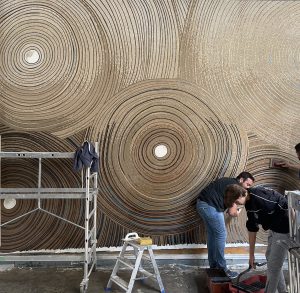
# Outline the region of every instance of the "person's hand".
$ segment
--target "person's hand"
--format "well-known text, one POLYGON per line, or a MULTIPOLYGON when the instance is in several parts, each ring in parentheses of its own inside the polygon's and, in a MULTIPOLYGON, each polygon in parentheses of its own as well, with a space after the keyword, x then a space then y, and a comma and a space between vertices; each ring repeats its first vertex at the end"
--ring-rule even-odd
POLYGON ((290 164, 288 162, 284 161, 276 161, 278 162, 274 162, 274 167, 289 168, 290 166, 290 164))
POLYGON ((232 217, 237 217, 240 213, 243 207, 244 206, 239 206, 235 203, 233 203, 232 207, 228 208, 227 210, 227 214, 232 217))
POLYGON ((300 164, 288 162, 286 161, 277 161, 273 162, 273 167, 278 168, 293 170, 299 171, 300 169, 300 164))
POLYGON ((228 215, 232 217, 236 217, 237 215, 237 206, 234 202, 233 205, 229 208, 227 210, 228 215))

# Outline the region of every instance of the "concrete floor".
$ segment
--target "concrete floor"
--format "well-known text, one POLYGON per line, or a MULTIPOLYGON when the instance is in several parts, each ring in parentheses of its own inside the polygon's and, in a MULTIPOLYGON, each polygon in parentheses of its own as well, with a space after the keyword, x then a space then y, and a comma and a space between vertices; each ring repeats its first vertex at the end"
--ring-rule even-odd
MULTIPOLYGON (((0 272, 0 293, 78 293, 83 276, 83 269, 33 268, 15 268, 9 270, 0 272)), ((166 293, 208 293, 209 291, 206 285, 207 281, 205 270, 200 268, 172 265, 165 265, 159 268, 166 293)), ((88 286, 88 293, 103 293, 112 270, 102 269, 97 269, 97 271, 92 273, 88 286)), ((133 293, 154 293, 160 292, 156 283, 150 279, 143 282, 137 280, 134 287, 133 293)), ((130 272, 126 270, 120 273, 120 277, 128 281, 130 277, 130 272)), ((124 293, 125 291, 118 289, 118 285, 113 285, 111 293, 124 293)))
MULTIPOLYGON (((0 271, 0 293, 80 293, 80 284, 83 278, 83 268, 53 268, 37 267, 31 268, 25 267, 23 268, 12 268, 0 271)), ((196 266, 192 266, 177 264, 165 264, 159 266, 159 269, 164 287, 166 293, 209 293, 208 284, 207 273, 205 269, 196 266)), ((96 272, 92 272, 89 282, 87 293, 102 293, 108 282, 112 269, 98 267, 96 272)), ((137 280, 132 293, 160 293, 158 285, 153 280, 145 280, 143 283, 137 280)), ((265 275, 265 268, 261 268, 257 270, 249 272, 242 277, 241 280, 248 278, 255 274, 265 275)), ((118 275, 124 280, 129 281, 131 272, 130 270, 122 270, 118 275)), ((111 293, 124 293, 125 291, 120 289, 117 285, 113 284, 111 293)), ((246 268, 235 270, 240 273, 246 268)), ((289 276, 285 270, 286 278, 289 276)))
MULTIPOLYGON (((67 253, 65 254, 35 254, 23 255, 15 254, 8 256, 4 255, 0 257, 0 293, 71 293, 80 292, 80 284, 83 279, 83 270, 82 257, 81 253, 67 253)), ((195 249, 189 249, 184 251, 185 258, 175 250, 169 249, 166 251, 155 250, 156 259, 166 293, 209 293, 207 275, 204 267, 208 266, 206 251, 197 248, 195 249)), ((119 251, 97 253, 97 271, 91 274, 88 286, 88 293, 100 293, 104 291, 116 261, 119 251)), ((234 249, 228 249, 226 256, 229 268, 240 272, 247 267, 248 257, 248 252, 245 248, 234 249)), ((156 293, 160 292, 158 285, 152 280, 145 280, 144 282, 138 281, 136 282, 132 293, 156 293)), ((128 282, 130 278, 131 270, 121 270, 120 277, 128 282)), ((111 293, 125 293, 115 284, 113 284, 111 293)), ((261 252, 256 255, 258 261, 264 262, 264 253, 261 252)), ((150 268, 144 268, 152 272, 152 267, 150 268)))

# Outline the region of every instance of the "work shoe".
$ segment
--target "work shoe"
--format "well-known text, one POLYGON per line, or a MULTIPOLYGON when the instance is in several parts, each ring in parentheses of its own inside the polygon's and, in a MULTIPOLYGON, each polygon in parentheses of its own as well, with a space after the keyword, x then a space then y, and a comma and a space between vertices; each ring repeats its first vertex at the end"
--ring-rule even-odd
POLYGON ((237 278, 239 274, 237 272, 231 271, 229 269, 227 269, 223 271, 225 272, 225 273, 228 278, 233 279, 237 278))

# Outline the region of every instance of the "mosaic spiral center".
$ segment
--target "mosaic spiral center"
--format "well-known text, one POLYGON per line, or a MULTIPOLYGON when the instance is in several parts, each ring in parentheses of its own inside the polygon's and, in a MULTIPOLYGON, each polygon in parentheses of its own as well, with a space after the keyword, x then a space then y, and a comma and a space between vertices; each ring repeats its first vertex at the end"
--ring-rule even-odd
POLYGON ((30 64, 34 64, 38 62, 40 58, 40 55, 38 51, 34 49, 32 49, 25 52, 25 58, 26 62, 30 64))
POLYGON ((166 145, 162 144, 157 145, 154 149, 154 153, 156 157, 161 159, 165 157, 166 157, 167 153, 168 153, 168 149, 167 149, 166 145))

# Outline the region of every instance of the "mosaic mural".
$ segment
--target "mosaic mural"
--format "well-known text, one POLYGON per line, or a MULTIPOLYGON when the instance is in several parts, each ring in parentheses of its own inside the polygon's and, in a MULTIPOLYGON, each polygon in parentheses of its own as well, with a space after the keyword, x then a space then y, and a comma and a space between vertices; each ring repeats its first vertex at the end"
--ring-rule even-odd
MULTIPOLYGON (((234 177, 244 170, 249 171, 255 176, 256 182, 282 191, 300 189, 300 182, 296 173, 288 170, 270 168, 271 159, 276 158, 296 163, 297 159, 293 148, 300 140, 300 1, 200 1, 196 0, 148 1, 55 0, 12 0, 0 2, 0 130, 2 151, 72 152, 85 140, 98 141, 100 145, 100 161, 98 207, 98 246, 119 246, 125 233, 134 231, 153 238, 155 245, 205 243, 205 231, 195 208, 195 201, 200 190, 211 181, 222 176, 234 177)), ((50 215, 38 213, 17 220, 2 228, 1 251, 41 249, 74 248, 83 247, 83 231, 50 215)), ((38 163, 34 161, 1 159, 1 187, 36 187, 38 163)), ((43 166, 42 187, 79 187, 80 175, 72 171, 72 161, 48 160, 43 166)), ((79 200, 49 200, 41 201, 45 208, 74 222, 83 223, 83 206, 79 200)), ((243 212, 239 218, 228 225, 228 243, 247 243, 246 216, 243 212)), ((14 208, 6 209, 1 199, 1 221, 5 222, 33 209, 36 201, 18 199, 14 208)), ((265 232, 259 232, 259 242, 265 243, 265 232)))

